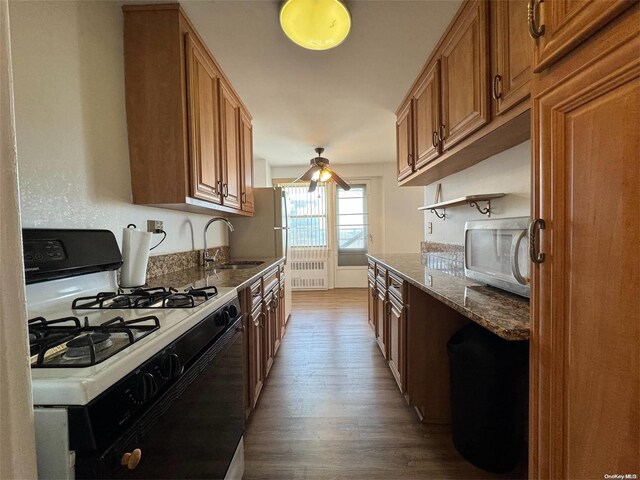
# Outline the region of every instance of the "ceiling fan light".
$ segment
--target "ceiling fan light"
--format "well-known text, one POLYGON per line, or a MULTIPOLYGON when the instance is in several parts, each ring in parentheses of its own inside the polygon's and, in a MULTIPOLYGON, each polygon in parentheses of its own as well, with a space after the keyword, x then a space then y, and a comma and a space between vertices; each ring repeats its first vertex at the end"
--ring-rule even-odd
POLYGON ((337 46, 342 43, 349 33, 351 25, 351 19, 348 9, 340 0, 286 0, 280 11, 280 24, 287 37, 303 48, 314 50, 326 50, 337 46))
POLYGON ((325 182, 332 178, 332 172, 328 169, 327 168, 323 168, 321 172, 319 174, 319 179, 321 182, 325 182))
POLYGON ((319 167, 313 174, 311 178, 311 180, 316 182, 320 179, 321 175, 321 170, 319 167))

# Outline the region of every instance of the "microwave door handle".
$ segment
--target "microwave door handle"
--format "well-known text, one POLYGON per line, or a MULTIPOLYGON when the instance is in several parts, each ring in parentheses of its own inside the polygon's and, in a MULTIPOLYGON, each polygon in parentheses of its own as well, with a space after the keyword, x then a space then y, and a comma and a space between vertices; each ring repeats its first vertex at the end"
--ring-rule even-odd
POLYGON ((523 285, 527 285, 527 282, 520 272, 518 261, 518 256, 520 247, 523 239, 524 239, 527 232, 523 230, 518 236, 516 240, 512 243, 510 255, 511 270, 514 277, 519 283, 523 285))

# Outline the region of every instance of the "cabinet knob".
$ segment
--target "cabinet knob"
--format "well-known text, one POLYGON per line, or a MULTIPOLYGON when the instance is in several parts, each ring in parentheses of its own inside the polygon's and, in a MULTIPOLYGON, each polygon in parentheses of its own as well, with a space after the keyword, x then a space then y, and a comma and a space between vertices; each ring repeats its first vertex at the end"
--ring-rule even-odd
POLYGON ((492 96, 494 100, 499 100, 502 96, 502 94, 498 89, 499 84, 501 83, 502 79, 501 75, 495 75, 493 81, 492 96))
POLYGON ((142 453, 140 449, 136 448, 131 452, 127 452, 123 454, 121 461, 121 465, 126 466, 129 470, 133 470, 137 467, 140 462, 142 453))
POLYGON ((535 40, 543 36, 545 32, 545 24, 537 26, 536 13, 536 6, 544 2, 544 0, 529 0, 527 10, 527 18, 528 22, 529 34, 531 38, 535 40))
POLYGON ((438 140, 442 143, 445 139, 446 132, 445 129, 446 128, 445 124, 441 124, 439 129, 438 140))

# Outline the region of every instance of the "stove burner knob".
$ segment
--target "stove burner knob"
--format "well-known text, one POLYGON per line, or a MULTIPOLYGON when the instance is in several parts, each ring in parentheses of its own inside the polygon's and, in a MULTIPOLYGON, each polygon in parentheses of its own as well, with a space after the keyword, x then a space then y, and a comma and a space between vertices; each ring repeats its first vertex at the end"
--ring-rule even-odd
POLYGON ((215 326, 222 327, 226 326, 226 316, 224 311, 221 315, 220 313, 215 314, 214 318, 215 326))
POLYGON ((231 319, 236 318, 238 314, 238 310, 236 306, 234 305, 230 305, 228 308, 228 313, 231 319))
POLYGON ((177 354, 173 353, 163 358, 160 369, 162 378, 166 380, 170 380, 174 379, 178 377, 182 374, 184 369, 179 358, 177 354))
POLYGON ((140 404, 144 403, 153 396, 157 393, 158 389, 154 376, 150 373, 143 373, 138 376, 137 383, 135 390, 134 397, 135 401, 140 404))

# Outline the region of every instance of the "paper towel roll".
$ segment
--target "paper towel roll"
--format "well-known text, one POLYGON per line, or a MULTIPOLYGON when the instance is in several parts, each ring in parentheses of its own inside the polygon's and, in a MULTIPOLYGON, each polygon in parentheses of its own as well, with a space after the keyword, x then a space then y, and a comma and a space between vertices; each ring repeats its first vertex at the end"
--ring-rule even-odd
POLYGON ((150 248, 152 237, 152 233, 133 228, 123 228, 123 238, 122 249, 123 263, 121 273, 120 285, 123 287, 136 287, 146 284, 146 274, 150 248))

